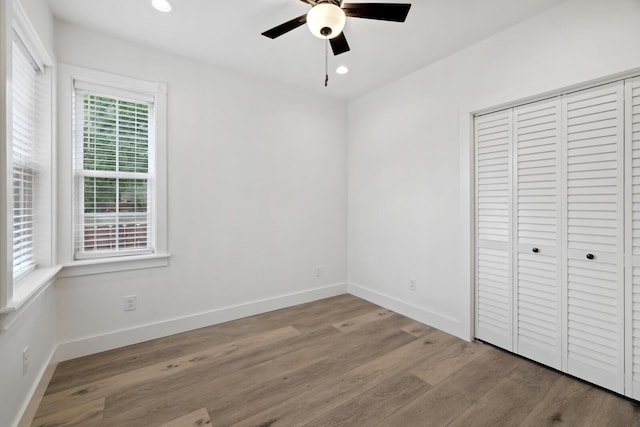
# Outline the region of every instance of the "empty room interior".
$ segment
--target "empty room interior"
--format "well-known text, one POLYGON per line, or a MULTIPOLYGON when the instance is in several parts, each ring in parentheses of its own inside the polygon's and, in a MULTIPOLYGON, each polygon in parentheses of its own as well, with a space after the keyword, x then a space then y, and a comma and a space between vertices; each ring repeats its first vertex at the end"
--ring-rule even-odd
POLYGON ((640 425, 640 1, 634 0, 412 0, 393 1, 285 0, 217 1, 195 0, 0 0, 0 200, 0 427, 47 426, 450 426, 640 425))

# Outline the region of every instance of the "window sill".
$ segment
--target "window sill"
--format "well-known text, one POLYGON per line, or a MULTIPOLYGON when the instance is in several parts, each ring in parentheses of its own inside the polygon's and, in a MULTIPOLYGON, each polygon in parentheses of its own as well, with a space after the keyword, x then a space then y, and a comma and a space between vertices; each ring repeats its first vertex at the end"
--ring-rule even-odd
POLYGON ((13 294, 13 299, 4 307, 0 308, 0 331, 7 330, 14 323, 17 318, 32 301, 52 284, 62 266, 55 266, 53 267, 38 268, 33 271, 17 282, 13 294))
POLYGON ((58 276, 60 278, 99 274, 124 271, 151 268, 169 266, 170 254, 154 254, 152 255, 147 255, 93 259, 77 261, 64 265, 62 270, 58 276))

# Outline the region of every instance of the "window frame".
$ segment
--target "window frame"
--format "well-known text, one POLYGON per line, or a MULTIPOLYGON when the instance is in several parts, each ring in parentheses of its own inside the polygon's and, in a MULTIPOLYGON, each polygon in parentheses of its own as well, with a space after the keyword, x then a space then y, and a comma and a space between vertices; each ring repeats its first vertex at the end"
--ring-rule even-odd
POLYGON ((0 332, 8 329, 16 320, 33 299, 51 285, 61 267, 55 264, 55 248, 53 242, 55 231, 56 212, 55 205, 55 143, 55 62, 40 39, 26 12, 20 2, 8 0, 0 3, 0 80, 7 83, 0 88, 0 102, 4 107, 4 112, 0 114, 0 162, 3 166, 5 173, 0 174, 0 199, 5 201, 5 208, 0 211, 0 302, 0 332), (37 85, 46 84, 46 90, 41 93, 45 98, 41 99, 38 108, 43 108, 41 119, 36 130, 43 133, 36 150, 40 153, 34 157, 34 169, 41 187, 34 193, 33 206, 36 216, 33 248, 36 266, 17 277, 13 277, 13 114, 13 45, 16 37, 30 58, 43 73, 37 77, 37 85))
MULTIPOLYGON (((156 118, 155 98, 150 97, 146 94, 130 92, 123 93, 122 89, 115 90, 110 87, 94 85, 88 85, 83 80, 80 85, 75 85, 80 80, 74 80, 74 112, 73 147, 74 153, 73 170, 74 188, 73 192, 74 212, 73 230, 74 234, 74 260, 79 261, 83 260, 144 255, 149 255, 156 252, 156 229, 155 210, 156 172, 154 155, 156 142, 156 136, 154 130, 156 118), (83 94, 103 96, 114 100, 116 105, 121 101, 134 102, 147 105, 148 109, 147 155, 148 161, 147 172, 132 172, 96 170, 91 170, 84 167, 85 158, 84 153, 85 145, 84 120, 80 119, 85 112, 83 102, 80 98, 83 94), (147 246, 139 249, 121 250, 117 245, 115 250, 93 251, 87 251, 81 248, 86 247, 86 231, 81 230, 82 225, 86 225, 85 198, 86 186, 84 180, 91 177, 100 179, 131 180, 146 179, 147 204, 145 217, 147 246)), ((118 154, 120 147, 118 140, 115 147, 115 165, 120 165, 118 154)), ((114 214, 117 223, 122 212, 118 210, 114 214)), ((119 241, 119 230, 116 230, 116 241, 119 241)), ((118 115, 116 121, 121 120, 118 115)))
POLYGON ((57 277, 67 277, 166 266, 169 262, 167 226, 167 84, 113 74, 69 64, 58 63, 58 87, 60 96, 58 97, 59 131, 58 161, 60 185, 58 190, 59 212, 59 237, 57 241, 58 254, 63 268, 57 277), (153 253, 120 256, 94 257, 75 259, 74 234, 76 199, 74 195, 74 128, 73 124, 75 88, 75 81, 110 88, 117 94, 118 90, 140 94, 152 97, 155 109, 155 120, 148 132, 153 132, 155 139, 154 149, 150 151, 155 169, 155 175, 152 181, 153 189, 153 206, 150 210, 154 216, 154 234, 155 247, 153 253))

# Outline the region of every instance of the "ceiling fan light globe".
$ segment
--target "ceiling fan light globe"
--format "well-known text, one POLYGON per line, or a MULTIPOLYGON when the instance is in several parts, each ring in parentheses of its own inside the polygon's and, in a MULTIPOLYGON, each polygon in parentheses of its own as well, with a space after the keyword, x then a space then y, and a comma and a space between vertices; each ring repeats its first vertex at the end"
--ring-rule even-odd
POLYGON ((161 12, 167 13, 172 11, 173 7, 171 3, 167 0, 151 0, 151 5, 157 10, 161 12))
POLYGON ((326 39, 331 39, 338 36, 344 28, 346 21, 346 16, 343 10, 337 5, 330 3, 320 3, 313 7, 307 14, 307 24, 312 34, 319 38, 326 39), (326 29, 330 29, 330 32, 326 29))

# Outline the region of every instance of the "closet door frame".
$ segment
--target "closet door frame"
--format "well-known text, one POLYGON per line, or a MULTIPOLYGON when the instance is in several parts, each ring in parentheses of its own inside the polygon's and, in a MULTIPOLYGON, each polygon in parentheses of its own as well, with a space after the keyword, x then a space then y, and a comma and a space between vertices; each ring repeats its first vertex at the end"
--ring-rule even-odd
POLYGON ((634 399, 640 399, 640 383, 634 382, 634 342, 634 289, 633 274, 634 266, 640 267, 640 255, 634 255, 633 250, 633 210, 633 177, 633 94, 634 88, 640 88, 640 76, 630 78, 625 80, 625 150, 625 185, 625 231, 624 235, 625 239, 624 245, 625 251, 625 356, 625 395, 634 399))

